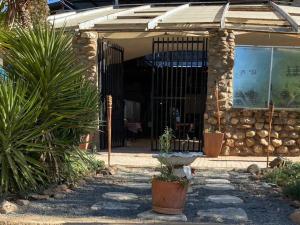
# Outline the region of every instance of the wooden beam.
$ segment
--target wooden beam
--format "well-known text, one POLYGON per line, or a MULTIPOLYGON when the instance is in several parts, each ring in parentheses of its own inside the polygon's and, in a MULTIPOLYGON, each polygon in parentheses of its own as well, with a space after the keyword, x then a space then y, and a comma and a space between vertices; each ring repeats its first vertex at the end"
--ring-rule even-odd
POLYGON ((229 1, 224 7, 222 14, 222 15, 220 23, 220 28, 223 29, 225 28, 225 22, 226 16, 229 10, 230 5, 229 1))
POLYGON ((270 4, 274 11, 278 12, 282 17, 288 21, 294 31, 298 33, 299 31, 298 23, 295 21, 293 17, 280 6, 275 3, 272 1, 270 1, 270 4))
POLYGON ((136 10, 141 10, 151 8, 151 5, 145 5, 141 6, 135 7, 121 11, 114 13, 112 13, 108 15, 96 18, 97 19, 90 20, 79 24, 79 28, 82 29, 89 29, 94 27, 95 25, 96 24, 104 21, 116 19, 119 17, 117 16, 124 16, 129 14, 133 14, 136 10))
POLYGON ((190 3, 186 3, 188 4, 181 5, 175 8, 170 10, 159 16, 149 21, 147 26, 146 30, 150 30, 155 28, 159 22, 160 22, 167 17, 175 13, 179 13, 178 12, 187 8, 190 6, 190 3))

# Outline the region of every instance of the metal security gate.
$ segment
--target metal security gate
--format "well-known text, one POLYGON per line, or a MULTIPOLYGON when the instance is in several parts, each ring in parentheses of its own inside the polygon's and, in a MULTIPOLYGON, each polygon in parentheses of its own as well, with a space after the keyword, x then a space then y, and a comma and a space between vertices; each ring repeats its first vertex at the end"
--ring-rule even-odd
POLYGON ((117 45, 103 40, 98 40, 98 64, 99 72, 98 76, 101 104, 100 116, 99 117, 102 122, 100 129, 100 148, 104 150, 107 146, 106 117, 107 119, 106 106, 106 99, 105 99, 107 95, 112 95, 113 100, 112 117, 112 147, 120 147, 124 146, 124 108, 123 85, 123 70, 124 52, 123 48, 117 45))
POLYGON ((204 116, 207 93, 207 38, 185 37, 163 38, 162 37, 153 39, 153 65, 152 88, 152 120, 151 143, 152 150, 159 150, 159 137, 167 126, 173 129, 175 137, 172 144, 173 151, 202 151, 203 141, 203 134, 204 116))

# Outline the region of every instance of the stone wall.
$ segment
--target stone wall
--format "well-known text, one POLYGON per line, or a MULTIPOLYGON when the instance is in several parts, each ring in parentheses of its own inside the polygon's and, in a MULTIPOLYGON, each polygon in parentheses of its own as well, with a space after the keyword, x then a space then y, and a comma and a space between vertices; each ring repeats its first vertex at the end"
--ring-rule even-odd
POLYGON ((79 33, 78 31, 73 39, 73 46, 77 57, 79 62, 83 64, 87 68, 86 71, 85 77, 90 80, 94 82, 97 84, 97 53, 97 44, 98 34, 95 32, 85 32, 79 31, 79 33))
POLYGON ((264 155, 269 151, 271 155, 300 155, 300 112, 276 110, 273 119, 273 128, 271 132, 271 146, 268 146, 269 131, 269 114, 268 110, 245 110, 232 108, 233 90, 232 85, 235 39, 233 31, 210 31, 208 55, 208 64, 209 68, 208 75, 208 89, 207 104, 205 118, 205 129, 217 130, 216 98, 214 94, 217 86, 219 90, 219 97, 221 121, 221 129, 225 134, 225 138, 222 151, 222 155, 255 155, 260 156, 264 155))

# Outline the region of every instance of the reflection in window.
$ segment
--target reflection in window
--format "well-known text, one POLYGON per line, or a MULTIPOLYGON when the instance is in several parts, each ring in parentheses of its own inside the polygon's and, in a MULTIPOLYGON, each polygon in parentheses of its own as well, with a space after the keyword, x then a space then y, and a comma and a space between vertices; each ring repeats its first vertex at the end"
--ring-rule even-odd
POLYGON ((269 100, 272 100, 276 108, 290 108, 292 109, 300 107, 300 49, 295 48, 263 47, 237 47, 235 50, 235 58, 233 86, 234 90, 234 94, 233 99, 235 108, 267 108, 268 106, 269 100), (270 68, 272 63, 272 70, 270 68), (269 88, 271 85, 271 91, 269 88))
POLYGON ((270 48, 244 47, 237 47, 235 50, 235 56, 234 73, 233 86, 234 90, 233 97, 234 107, 239 108, 263 108, 267 107, 268 103, 268 96, 269 92, 268 90, 270 75, 270 69, 272 49, 270 48))
POLYGON ((274 48, 273 58, 272 77, 272 84, 271 97, 276 107, 283 108, 295 108, 300 107, 300 49, 282 48, 274 48))

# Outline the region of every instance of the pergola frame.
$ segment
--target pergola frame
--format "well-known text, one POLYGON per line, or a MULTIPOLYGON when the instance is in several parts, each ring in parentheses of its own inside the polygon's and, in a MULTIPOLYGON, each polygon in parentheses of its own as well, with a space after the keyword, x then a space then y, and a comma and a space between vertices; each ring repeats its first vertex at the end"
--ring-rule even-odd
POLYGON ((294 7, 290 6, 292 10, 298 13, 291 13, 282 6, 272 1, 264 3, 260 3, 245 5, 226 2, 222 4, 214 2, 196 3, 173 3, 137 5, 127 5, 103 7, 89 10, 49 17, 49 21, 53 23, 57 27, 62 27, 64 23, 68 28, 68 21, 72 21, 77 24, 71 27, 76 27, 82 30, 93 30, 106 32, 111 31, 124 31, 128 32, 135 31, 153 31, 157 32, 172 31, 200 31, 212 29, 228 29, 244 31, 270 32, 283 33, 299 33, 300 19, 300 7, 294 7), (93 19, 83 19, 88 16, 93 19))

